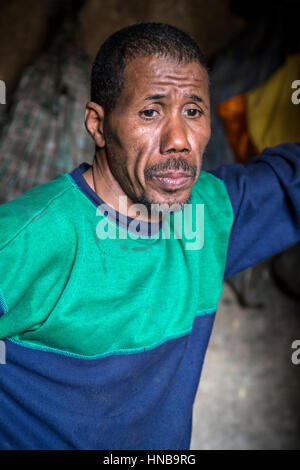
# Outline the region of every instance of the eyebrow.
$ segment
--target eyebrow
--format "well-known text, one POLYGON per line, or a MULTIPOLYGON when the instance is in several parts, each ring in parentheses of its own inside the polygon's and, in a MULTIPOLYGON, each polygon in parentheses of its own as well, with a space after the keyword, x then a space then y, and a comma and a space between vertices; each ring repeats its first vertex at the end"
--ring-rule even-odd
POLYGON ((189 98, 195 101, 197 101, 203 103, 204 103, 204 101, 200 96, 193 94, 189 95, 184 95, 185 98, 189 98))
MULTIPOLYGON (((204 99, 199 96, 195 94, 187 94, 183 96, 185 97, 183 98, 189 98, 195 101, 205 104, 204 99)), ((150 95, 146 97, 145 96, 145 100, 156 100, 166 98, 168 98, 168 95, 158 94, 153 94, 155 95, 150 95)))
POLYGON ((165 98, 167 97, 167 95, 157 94, 153 95, 151 95, 146 97, 145 100, 155 100, 165 98))

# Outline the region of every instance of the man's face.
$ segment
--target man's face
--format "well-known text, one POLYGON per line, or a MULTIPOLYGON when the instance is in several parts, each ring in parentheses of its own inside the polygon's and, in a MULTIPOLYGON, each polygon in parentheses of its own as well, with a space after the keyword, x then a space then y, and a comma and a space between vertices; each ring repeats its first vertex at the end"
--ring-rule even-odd
POLYGON ((210 117, 208 79, 206 71, 197 61, 186 65, 179 65, 168 59, 153 56, 133 59, 126 67, 124 75, 124 86, 113 111, 104 118, 104 131, 106 156, 111 173, 130 200, 136 202, 163 204, 183 204, 188 201, 192 187, 200 173, 203 154, 210 136, 210 117))

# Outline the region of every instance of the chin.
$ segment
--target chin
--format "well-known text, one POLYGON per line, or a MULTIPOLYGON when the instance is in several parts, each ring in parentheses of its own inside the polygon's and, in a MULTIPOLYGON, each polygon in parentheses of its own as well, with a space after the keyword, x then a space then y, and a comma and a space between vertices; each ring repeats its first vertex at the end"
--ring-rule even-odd
POLYGON ((185 204, 187 204, 191 201, 189 196, 183 199, 173 198, 160 199, 143 196, 137 202, 146 206, 148 210, 150 210, 155 213, 168 214, 172 212, 177 212, 183 210, 185 204))

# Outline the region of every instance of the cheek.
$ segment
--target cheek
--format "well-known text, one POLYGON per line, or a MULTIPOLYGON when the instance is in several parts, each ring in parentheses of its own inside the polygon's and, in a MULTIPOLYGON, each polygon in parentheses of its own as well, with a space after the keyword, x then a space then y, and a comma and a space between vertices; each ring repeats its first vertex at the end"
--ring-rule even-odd
POLYGON ((206 124, 205 130, 205 134, 207 141, 210 139, 211 133, 211 123, 210 118, 208 118, 206 124))
POLYGON ((154 129, 146 126, 138 126, 136 125, 130 129, 128 134, 127 135, 127 139, 129 142, 128 135, 130 135, 130 142, 133 148, 141 150, 145 150, 153 146, 156 138, 154 129))
POLYGON ((125 129, 119 130, 118 134, 114 139, 113 146, 111 154, 113 158, 112 165, 114 168, 114 172, 126 179, 129 178, 133 187, 143 185, 144 177, 144 172, 149 160, 154 153, 151 146, 152 145, 153 137, 147 130, 136 127, 129 127, 125 129))
POLYGON ((194 138, 194 142, 196 143, 196 147, 204 149, 209 140, 211 135, 211 130, 210 123, 209 121, 197 129, 195 129, 193 134, 194 138))
POLYGON ((152 128, 135 124, 127 130, 127 134, 124 134, 124 142, 126 142, 126 146, 130 160, 131 164, 135 163, 138 165, 143 162, 149 159, 154 152, 155 147, 157 144, 157 137, 155 132, 152 128))
POLYGON ((145 145, 149 140, 149 131, 142 126, 136 124, 136 122, 132 120, 126 120, 126 116, 122 121, 115 129, 116 140, 119 147, 126 150, 126 152, 132 151, 136 151, 140 148, 145 146, 145 145), (127 123, 124 125, 124 121, 127 123))

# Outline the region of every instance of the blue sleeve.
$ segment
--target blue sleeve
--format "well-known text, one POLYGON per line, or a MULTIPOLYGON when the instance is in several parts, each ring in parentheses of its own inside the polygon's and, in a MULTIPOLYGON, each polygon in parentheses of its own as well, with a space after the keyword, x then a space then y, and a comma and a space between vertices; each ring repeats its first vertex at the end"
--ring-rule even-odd
POLYGON ((297 243, 300 239, 300 143, 287 143, 271 148, 267 148, 258 156, 245 165, 240 164, 224 165, 209 172, 224 181, 233 207, 234 220, 230 236, 224 278, 225 279, 278 253, 297 243))

